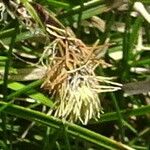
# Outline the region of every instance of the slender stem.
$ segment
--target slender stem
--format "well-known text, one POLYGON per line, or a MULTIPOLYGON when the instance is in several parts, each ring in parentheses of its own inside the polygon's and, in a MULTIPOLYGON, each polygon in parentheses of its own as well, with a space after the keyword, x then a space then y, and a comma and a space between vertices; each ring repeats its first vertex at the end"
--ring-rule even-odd
POLYGON ((64 133, 64 137, 66 145, 66 149, 69 150, 71 150, 71 148, 68 134, 68 126, 64 126, 63 129, 64 133))
POLYGON ((14 22, 16 26, 15 27, 14 33, 12 35, 11 42, 9 48, 9 52, 8 50, 7 56, 8 60, 7 58, 6 61, 4 75, 3 89, 3 93, 4 99, 5 101, 7 99, 7 95, 8 93, 7 92, 8 78, 10 65, 12 57, 12 52, 15 42, 17 35, 19 31, 19 27, 18 22, 16 19, 14 22))
MULTIPOLYGON (((8 81, 9 70, 12 57, 11 59, 11 57, 13 48, 15 43, 16 37, 18 33, 19 29, 18 21, 16 20, 14 20, 15 25, 15 29, 13 35, 12 33, 11 41, 7 55, 7 58, 5 64, 4 78, 3 81, 4 81, 3 84, 3 96, 5 101, 7 101, 7 97, 8 93, 7 91, 8 81)), ((7 121, 6 119, 7 117, 5 113, 3 114, 2 115, 2 121, 3 135, 6 146, 7 144, 7 138, 8 140, 7 136, 7 132, 6 127, 7 121)), ((11 144, 10 145, 10 150, 11 148, 11 144)), ((9 142, 11 143, 11 141, 9 142)))
POLYGON ((123 136, 124 138, 124 134, 123 123, 123 118, 121 113, 120 110, 118 103, 114 94, 113 93, 109 94, 111 95, 113 102, 115 106, 117 112, 118 118, 119 127, 121 135, 121 140, 124 141, 123 136))
POLYGON ((78 27, 78 33, 80 36, 81 31, 80 33, 81 29, 81 25, 82 13, 84 8, 84 4, 82 0, 80 0, 80 3, 81 9, 79 13, 77 25, 78 27))

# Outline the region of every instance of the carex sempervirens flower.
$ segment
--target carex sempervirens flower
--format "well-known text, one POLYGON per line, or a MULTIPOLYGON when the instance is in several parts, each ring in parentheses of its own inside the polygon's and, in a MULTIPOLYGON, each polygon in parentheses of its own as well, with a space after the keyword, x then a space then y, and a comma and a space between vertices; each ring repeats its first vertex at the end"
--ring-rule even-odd
POLYGON ((29 4, 23 5, 16 2, 15 4, 16 14, 14 15, 19 15, 20 18, 26 19, 26 22, 30 22, 30 27, 38 28, 37 24, 41 25, 42 22, 45 29, 45 35, 49 42, 45 42, 46 46, 44 48, 43 54, 40 60, 42 65, 46 66, 47 70, 43 78, 44 81, 41 87, 44 90, 48 91, 50 95, 54 100, 54 105, 51 109, 51 113, 56 117, 67 120, 71 122, 77 122, 79 121, 83 124, 87 124, 89 120, 94 119, 99 119, 102 109, 99 97, 99 93, 113 91, 120 89, 120 84, 115 83, 110 81, 111 78, 106 77, 98 76, 94 73, 96 67, 101 64, 105 62, 97 58, 97 54, 99 47, 97 43, 90 47, 84 44, 80 39, 76 38, 74 34, 70 29, 66 28, 53 16, 46 11, 42 6, 34 4, 33 6, 29 4), (35 14, 36 10, 39 13, 35 14), (39 17, 42 20, 42 21, 39 21, 39 17), (25 9, 27 5, 29 8, 25 9))
POLYGON ((50 94, 54 97, 55 101, 55 105, 52 109, 52 114, 57 117, 62 118, 71 122, 76 122, 80 121, 83 124, 87 124, 90 119, 95 119, 99 118, 101 113, 102 109, 99 97, 99 93, 104 92, 114 91, 120 89, 119 84, 116 84, 110 81, 110 78, 102 77, 96 75, 94 71, 97 66, 104 62, 99 60, 98 60, 94 52, 96 51, 98 46, 89 47, 85 45, 82 41, 74 37, 69 31, 61 30, 55 27, 49 26, 47 30, 49 33, 56 37, 54 41, 45 49, 44 55, 49 54, 48 56, 49 62, 47 67, 48 67, 47 71, 44 78, 45 80, 42 86, 43 90, 48 90, 50 94), (101 83, 110 83, 116 86, 106 86, 101 83))

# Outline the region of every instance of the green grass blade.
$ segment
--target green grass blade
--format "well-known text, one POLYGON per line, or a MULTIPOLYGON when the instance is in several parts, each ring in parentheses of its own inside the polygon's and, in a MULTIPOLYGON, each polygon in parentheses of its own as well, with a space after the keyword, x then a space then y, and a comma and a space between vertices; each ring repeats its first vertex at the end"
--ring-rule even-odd
POLYGON ((16 41, 16 38, 19 31, 19 25, 17 19, 16 21, 16 26, 13 34, 11 38, 11 41, 7 55, 8 60, 7 58, 6 61, 4 74, 4 78, 3 89, 4 94, 3 92, 4 98, 5 100, 7 96, 7 87, 8 77, 10 65, 11 61, 12 53, 13 48, 16 41))
POLYGON ((59 119, 55 118, 51 116, 47 116, 47 115, 37 111, 32 110, 19 106, 13 104, 9 104, 8 106, 5 102, 0 102, 0 106, 2 107, 6 104, 7 106, 3 111, 6 113, 29 120, 39 122, 45 125, 59 129, 59 128, 64 126, 65 124, 67 127, 67 131, 70 135, 81 138, 88 141, 93 143, 99 146, 101 146, 107 149, 118 150, 118 149, 129 150, 134 150, 134 149, 114 140, 113 140, 102 135, 96 133, 87 129, 71 123, 62 121, 59 119))
MULTIPOLYGON (((16 41, 17 42, 18 42, 28 39, 36 37, 39 37, 40 33, 36 32, 33 33, 29 31, 25 31, 19 34, 17 34, 16 41)), ((10 29, 12 30, 6 30, 2 33, 4 34, 1 34, 0 39, 1 37, 0 41, 3 43, 1 44, 8 45, 9 45, 11 41, 11 36, 9 36, 9 34, 13 34, 14 29, 10 29)))
POLYGON ((93 0, 83 3, 84 7, 85 8, 81 8, 81 5, 75 6, 69 10, 65 11, 62 15, 61 13, 58 17, 61 18, 59 19, 69 17, 74 15, 78 15, 79 12, 83 9, 85 11, 89 9, 99 5, 104 4, 104 1, 102 0, 93 0))
POLYGON ((42 83, 42 80, 38 80, 36 81, 35 81, 31 83, 28 85, 26 85, 16 82, 9 83, 8 86, 9 88, 16 91, 17 92, 14 92, 6 97, 8 98, 6 99, 10 100, 20 96, 22 94, 27 93, 25 94, 32 98, 36 100, 42 104, 43 104, 49 107, 52 107, 53 103, 52 101, 43 94, 38 92, 35 90, 33 89, 38 86, 42 83))
POLYGON ((70 8, 70 5, 68 3, 57 1, 51 0, 47 0, 48 4, 53 6, 66 8, 70 8))
MULTIPOLYGON (((122 110, 120 111, 121 115, 125 118, 132 116, 138 116, 148 114, 150 113, 150 105, 145 105, 147 106, 140 107, 136 109, 130 109, 122 110)), ((105 122, 109 121, 118 120, 118 117, 116 112, 110 112, 112 113, 108 113, 101 115, 101 117, 99 121, 101 122, 105 122)))

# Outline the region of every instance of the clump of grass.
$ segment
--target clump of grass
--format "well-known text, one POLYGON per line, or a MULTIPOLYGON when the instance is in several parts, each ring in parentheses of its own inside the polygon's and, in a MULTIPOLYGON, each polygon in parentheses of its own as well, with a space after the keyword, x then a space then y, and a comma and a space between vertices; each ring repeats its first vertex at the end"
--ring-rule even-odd
MULTIPOLYGON (((102 94, 100 93, 120 90, 122 85, 117 83, 112 82, 111 76, 117 76, 120 82, 126 82, 142 80, 148 78, 149 67, 148 69, 149 61, 148 56, 149 52, 143 50, 149 50, 149 24, 136 14, 136 17, 131 16, 134 9, 142 15, 143 9, 135 9, 132 0, 129 4, 127 0, 121 9, 112 10, 114 5, 106 5, 104 0, 91 0, 76 6, 77 3, 71 2, 61 3, 49 0, 47 1, 37 0, 31 3, 27 0, 6 1, 2 0, 0 3, 0 34, 0 71, 6 66, 5 78, 0 84, 4 83, 6 91, 0 95, 2 100, 7 100, 4 102, 0 102, 0 107, 2 122, 2 129, 0 126, 0 137, 4 139, 0 141, 0 146, 4 149, 22 149, 22 144, 28 145, 34 149, 61 149, 129 149, 149 149, 149 143, 148 138, 149 133, 148 122, 150 109, 148 95, 138 95, 125 97, 121 91, 109 94, 102 94), (97 38, 102 44, 109 39, 110 44, 106 42, 110 47, 103 54, 103 59, 99 56, 101 48, 98 43, 92 44, 97 38), (41 68, 42 75, 45 74, 43 79, 38 80, 40 74, 36 75, 36 71, 33 75, 31 70, 38 69, 41 68), (54 10, 63 24, 58 21, 50 10, 54 10), (14 28, 15 21, 19 22, 19 31, 14 28), (23 118, 32 121, 20 124, 23 118), (76 125, 78 123, 87 124, 86 128, 76 125), (75 34, 69 29, 64 26, 68 25, 74 30, 75 34), (111 67, 103 68, 107 63, 111 63, 111 67), (41 3, 48 8, 47 10, 37 3, 41 3), (97 15, 95 22, 92 15, 97 15), (121 144, 125 142, 132 147, 121 144), (11 117, 3 113, 14 115, 11 117), (36 76, 33 79, 29 74, 36 76), (147 72, 141 72, 143 68, 147 72), (87 47, 87 43, 92 45, 87 47), (95 129, 95 133, 90 131, 95 129), (41 85, 42 84, 41 88, 36 88, 41 85), (102 114, 103 110, 106 113, 102 114), (84 140, 81 141, 78 137, 84 140)), ((4 76, 3 72, 0 72, 0 79, 4 76)), ((141 3, 150 4, 144 0, 141 3)))

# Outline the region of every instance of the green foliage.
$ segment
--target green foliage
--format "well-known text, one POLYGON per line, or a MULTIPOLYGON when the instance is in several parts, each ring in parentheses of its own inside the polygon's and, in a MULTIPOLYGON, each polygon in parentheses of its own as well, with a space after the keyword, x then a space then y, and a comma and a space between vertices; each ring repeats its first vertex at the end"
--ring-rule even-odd
MULTIPOLYGON (((123 91, 119 91, 111 93, 99 94, 104 112, 98 121, 91 120, 88 125, 84 125, 71 123, 64 120, 53 117, 50 112, 50 108, 56 107, 54 101, 47 92, 43 91, 40 87, 44 79, 33 81, 35 79, 25 80, 19 80, 24 77, 17 73, 18 70, 25 69, 33 69, 33 67, 39 67, 40 60, 43 56, 43 51, 46 44, 52 42, 47 39, 47 35, 44 34, 45 30, 45 22, 41 20, 39 15, 34 9, 32 5, 26 0, 22 0, 22 2, 34 20, 35 26, 28 26, 21 23, 23 18, 14 19, 5 11, 0 11, 2 19, 0 23, 0 84, 1 88, 0 93, 1 98, 0 105, 0 149, 8 150, 40 149, 38 150, 57 149, 65 150, 86 149, 102 149, 118 150, 122 149, 127 150, 148 150, 150 147, 149 141, 150 129, 150 102, 148 94, 131 95, 126 97, 123 91), (11 79, 12 75, 17 75, 15 78, 11 79)), ((106 4, 105 0, 77 1, 36 0, 34 3, 42 4, 49 12, 54 11, 55 15, 65 27, 70 26, 78 38, 85 42, 88 45, 93 45, 97 40, 105 46, 98 53, 102 54, 103 60, 111 65, 111 67, 104 67, 98 66, 96 69, 96 74, 110 77, 114 76, 117 82, 124 83, 149 79, 150 69, 149 70, 150 62, 149 56, 150 42, 150 25, 140 16, 135 17, 131 16, 134 1, 130 1, 128 9, 123 10, 111 9, 111 4, 106 4), (143 41, 140 44, 140 35, 143 41), (96 20, 93 16, 98 16, 96 20), (105 22, 101 23, 101 19, 105 22), (140 33, 142 28, 142 36, 140 33), (105 29, 103 32, 103 26, 105 29)), ((148 0, 141 1, 148 7, 150 4, 148 0)), ((12 11, 11 8, 7 7, 10 15, 12 11)), ((43 58, 45 64, 47 59, 43 58)))

